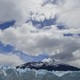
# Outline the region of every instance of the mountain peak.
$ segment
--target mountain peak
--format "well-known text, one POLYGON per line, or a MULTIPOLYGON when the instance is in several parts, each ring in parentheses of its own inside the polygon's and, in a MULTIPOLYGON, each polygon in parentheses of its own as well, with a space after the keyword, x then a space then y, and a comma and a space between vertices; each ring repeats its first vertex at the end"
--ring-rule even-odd
POLYGON ((47 58, 49 59, 45 59, 41 62, 48 64, 46 65, 51 65, 49 66, 54 65, 56 66, 60 64, 59 62, 54 60, 55 59, 47 58))
POLYGON ((38 62, 29 62, 22 65, 16 67, 16 68, 20 68, 25 69, 25 68, 36 69, 37 70, 42 69, 50 71, 54 70, 55 71, 80 71, 80 68, 75 67, 70 65, 60 63, 54 60, 49 58, 50 59, 44 59, 41 63, 40 61, 38 62))

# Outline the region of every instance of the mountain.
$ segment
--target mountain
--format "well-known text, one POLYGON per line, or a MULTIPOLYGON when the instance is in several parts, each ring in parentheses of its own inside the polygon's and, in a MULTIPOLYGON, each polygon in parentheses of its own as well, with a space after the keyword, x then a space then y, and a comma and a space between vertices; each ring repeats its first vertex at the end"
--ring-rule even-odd
POLYGON ((29 62, 19 66, 16 66, 16 68, 26 69, 24 68, 36 69, 37 70, 42 69, 50 71, 54 70, 55 71, 80 71, 80 68, 79 68, 72 66, 71 66, 67 64, 60 63, 54 60, 49 60, 51 61, 46 61, 42 62, 38 61, 40 62, 29 62))

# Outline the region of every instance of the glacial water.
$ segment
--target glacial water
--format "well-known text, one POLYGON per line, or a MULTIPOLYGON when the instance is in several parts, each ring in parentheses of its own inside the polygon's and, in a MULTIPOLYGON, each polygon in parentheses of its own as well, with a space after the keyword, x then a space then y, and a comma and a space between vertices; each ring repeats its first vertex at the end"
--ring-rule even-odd
POLYGON ((36 70, 32 69, 32 70, 28 68, 24 69, 20 69, 12 68, 8 66, 9 67, 0 67, 0 80, 80 80, 80 71, 52 71, 40 70, 36 70))

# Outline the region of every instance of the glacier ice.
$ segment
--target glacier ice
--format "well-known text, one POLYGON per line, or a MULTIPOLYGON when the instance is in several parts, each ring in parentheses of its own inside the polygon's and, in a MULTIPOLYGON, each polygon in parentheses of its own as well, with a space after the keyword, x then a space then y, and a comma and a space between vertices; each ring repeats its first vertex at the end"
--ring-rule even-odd
POLYGON ((16 69, 14 66, 14 68, 10 67, 0 67, 0 80, 80 80, 80 71, 52 71, 42 70, 28 69, 30 68, 22 69, 18 69, 20 68, 16 69))

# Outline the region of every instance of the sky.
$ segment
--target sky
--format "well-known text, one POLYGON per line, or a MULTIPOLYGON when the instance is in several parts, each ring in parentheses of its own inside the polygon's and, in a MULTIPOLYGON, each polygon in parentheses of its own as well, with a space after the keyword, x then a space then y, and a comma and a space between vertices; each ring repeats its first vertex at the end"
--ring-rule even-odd
POLYGON ((0 0, 0 64, 3 65, 7 65, 14 66, 26 63, 26 62, 35 61, 42 61, 46 59, 49 60, 50 58, 66 64, 69 64, 78 67, 80 67, 80 0, 0 0))

